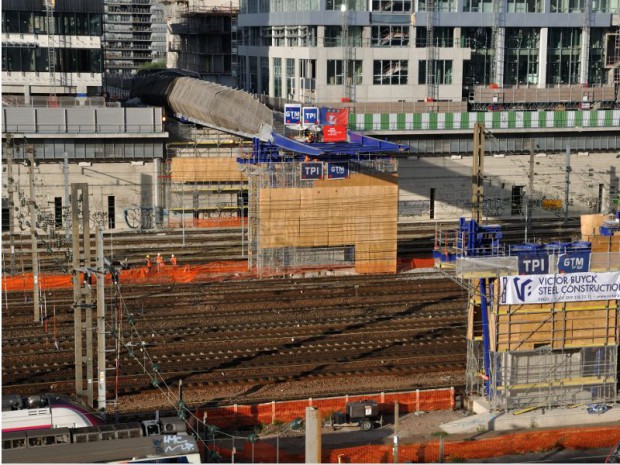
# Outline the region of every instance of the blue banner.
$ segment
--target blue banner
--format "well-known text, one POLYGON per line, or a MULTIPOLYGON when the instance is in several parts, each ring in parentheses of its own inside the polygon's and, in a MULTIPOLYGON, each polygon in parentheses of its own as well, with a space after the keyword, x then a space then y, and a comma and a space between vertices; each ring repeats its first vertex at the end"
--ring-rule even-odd
POLYGON ((348 178, 349 172, 349 167, 348 163, 328 163, 328 179, 343 179, 348 178))
POLYGON ((534 252, 530 253, 520 253, 518 256, 518 272, 520 275, 543 274, 547 274, 549 271, 549 254, 542 252, 534 252))
POLYGON ((301 163, 301 179, 306 180, 318 179, 322 179, 323 175, 323 164, 319 162, 309 162, 307 163, 301 163))
POLYGON ((587 272, 589 271, 590 257, 591 256, 589 252, 574 252, 570 253, 559 255, 558 262, 558 269, 559 273, 572 273, 587 272))
POLYGON ((319 111, 318 107, 303 107, 303 125, 306 127, 311 126, 318 125, 319 121, 319 111))
POLYGON ((301 108, 302 110, 301 104, 285 104, 284 115, 284 121, 285 125, 301 125, 301 108))

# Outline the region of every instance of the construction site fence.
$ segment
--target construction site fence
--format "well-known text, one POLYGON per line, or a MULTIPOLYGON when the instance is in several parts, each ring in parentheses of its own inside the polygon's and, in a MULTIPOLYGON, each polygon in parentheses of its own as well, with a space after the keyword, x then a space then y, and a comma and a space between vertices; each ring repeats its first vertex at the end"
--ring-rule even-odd
MULTIPOLYGON (((158 266, 155 262, 150 269, 145 266, 126 270, 120 270, 119 279, 121 284, 168 284, 218 281, 228 279, 245 279, 254 278, 258 276, 256 271, 249 269, 247 260, 223 260, 201 265, 173 265, 167 264, 158 266)), ((24 292, 33 290, 34 280, 32 273, 23 273, 16 275, 2 275, 2 290, 6 292, 24 292)), ((72 288, 74 276, 70 274, 39 274, 38 279, 40 291, 72 288)), ((285 275, 294 274, 300 277, 308 277, 319 276, 324 269, 319 267, 306 267, 304 268, 281 270, 277 269, 261 271, 260 277, 277 277, 285 275)), ((405 258, 398 261, 398 271, 402 272, 418 268, 433 268, 433 258, 405 258)), ((93 273, 88 284, 92 286, 96 284, 96 278, 93 273)), ((108 274, 105 279, 106 284, 111 284, 113 278, 108 274)), ((85 282, 84 274, 80 272, 79 279, 85 282)), ((332 266, 331 270, 335 272, 337 267, 332 266)))
MULTIPOLYGON (((367 400, 375 400, 378 404, 380 414, 394 413, 394 403, 398 401, 400 413, 410 413, 424 411, 455 409, 455 392, 453 388, 431 390, 420 390, 392 393, 382 393, 348 396, 290 401, 272 402, 253 405, 233 405, 200 409, 196 411, 196 417, 207 424, 216 426, 220 428, 233 429, 263 424, 272 424, 280 422, 288 422, 298 418, 304 418, 306 407, 312 407, 319 408, 324 419, 328 419, 333 412, 344 411, 347 402, 367 400)), ((197 426, 199 432, 201 427, 197 426)))
MULTIPOLYGON (((202 265, 158 265, 153 263, 151 268, 142 267, 119 271, 119 281, 123 284, 164 284, 202 282, 207 282, 216 280, 252 277, 254 274, 248 270, 247 260, 229 260, 225 261, 217 261, 202 265)), ((38 275, 39 289, 42 291, 56 289, 64 289, 73 288, 73 279, 78 279, 91 286, 96 285, 96 278, 93 273, 89 281, 81 272, 78 277, 69 274, 51 275, 38 275)), ((32 291, 34 280, 31 272, 13 276, 3 276, 2 281, 3 291, 32 291)), ((105 279, 106 284, 111 284, 112 278, 108 273, 105 279)))
MULTIPOLYGON (((402 444, 398 446, 398 463, 423 463, 456 462, 512 455, 567 449, 612 448, 620 439, 620 428, 616 425, 611 426, 583 427, 504 434, 496 437, 480 438, 471 440, 451 441, 447 438, 412 444, 402 444)), ((323 445, 321 463, 395 463, 393 445, 379 444, 344 448, 330 448, 323 445)), ((276 463, 276 457, 280 463, 305 463, 304 451, 293 453, 282 448, 277 449, 272 441, 259 441, 254 444, 246 443, 236 449, 234 458, 235 462, 255 462, 276 463)), ((200 443, 202 448, 217 452, 226 459, 232 460, 232 449, 206 443, 200 443)))

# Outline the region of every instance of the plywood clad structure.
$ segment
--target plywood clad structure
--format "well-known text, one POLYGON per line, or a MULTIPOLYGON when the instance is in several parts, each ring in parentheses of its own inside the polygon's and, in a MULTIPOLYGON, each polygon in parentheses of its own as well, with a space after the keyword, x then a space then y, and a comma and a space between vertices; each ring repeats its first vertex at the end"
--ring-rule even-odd
POLYGON ((510 351, 528 351, 544 345, 556 350, 560 350, 588 346, 618 345, 617 337, 618 329, 618 301, 587 301, 550 304, 539 304, 502 306, 490 315, 491 326, 497 329, 496 337, 491 338, 491 350, 495 352, 510 351))
POLYGON ((607 215, 599 214, 592 214, 588 215, 581 215, 580 220, 581 233, 583 240, 591 240, 585 238, 600 234, 599 233, 599 229, 607 218, 607 215))
POLYGON ((316 181, 311 188, 260 188, 258 214, 259 220, 260 249, 288 247, 324 247, 355 246, 356 271, 360 273, 391 273, 396 271, 396 251, 398 188, 395 176, 352 174, 349 179, 316 181))
POLYGON ((247 181, 246 175, 239 171, 236 159, 231 157, 193 157, 189 158, 181 157, 172 158, 170 171, 172 182, 183 182, 187 183, 206 182, 242 182, 247 181))

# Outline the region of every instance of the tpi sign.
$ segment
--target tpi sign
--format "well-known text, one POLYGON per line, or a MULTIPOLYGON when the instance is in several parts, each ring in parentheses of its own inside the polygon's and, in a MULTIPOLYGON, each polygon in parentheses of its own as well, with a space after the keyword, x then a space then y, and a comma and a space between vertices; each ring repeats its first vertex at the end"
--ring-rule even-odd
POLYGON ((323 179, 323 164, 319 162, 311 162, 309 163, 303 163, 300 165, 301 169, 301 179, 304 180, 323 179))
POLYGON ((558 273, 572 273, 587 272, 589 271, 590 257, 590 252, 574 252, 569 254, 560 254, 558 260, 558 273))
POLYGON ((543 274, 547 274, 549 270, 549 255, 546 253, 530 253, 526 254, 520 254, 518 258, 518 272, 520 275, 543 274))

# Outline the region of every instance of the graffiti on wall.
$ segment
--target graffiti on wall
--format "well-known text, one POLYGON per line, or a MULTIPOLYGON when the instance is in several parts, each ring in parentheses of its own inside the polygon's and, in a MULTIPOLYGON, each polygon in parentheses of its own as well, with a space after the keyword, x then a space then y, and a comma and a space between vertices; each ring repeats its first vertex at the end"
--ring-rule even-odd
MULTIPOLYGON (((521 202, 515 203, 511 199, 500 196, 486 196, 482 202, 482 214, 487 217, 499 218, 510 216, 525 216, 527 197, 522 197, 521 202)), ((440 210, 442 216, 459 216, 466 212, 471 211, 474 206, 474 202, 464 198, 470 194, 454 192, 452 198, 444 199, 438 202, 440 210)), ((529 204, 533 214, 552 214, 558 217, 563 215, 564 201, 556 198, 548 198, 541 193, 539 196, 531 199, 529 204)), ((399 201, 399 216, 430 216, 431 204, 429 200, 417 200, 413 201, 399 201)), ((584 197, 579 199, 579 205, 590 211, 598 211, 598 199, 584 197)), ((568 206, 573 206, 575 200, 571 199, 568 206)))
POLYGON ((127 226, 132 229, 151 229, 157 225, 163 224, 164 216, 168 213, 160 207, 152 208, 154 207, 131 207, 124 210, 124 218, 127 226))

